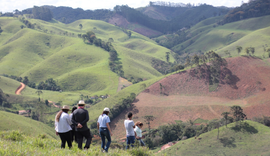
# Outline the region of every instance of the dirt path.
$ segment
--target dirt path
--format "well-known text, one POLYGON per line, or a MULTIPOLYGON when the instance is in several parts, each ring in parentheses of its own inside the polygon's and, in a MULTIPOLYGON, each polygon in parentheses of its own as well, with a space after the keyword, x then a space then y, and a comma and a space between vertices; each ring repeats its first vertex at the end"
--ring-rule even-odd
POLYGON ((54 107, 59 108, 59 106, 57 106, 55 102, 51 101, 48 100, 48 102, 53 104, 54 107))
POLYGON ((217 116, 220 116, 216 111, 215 112, 209 104, 208 106, 209 110, 214 114, 217 116))
POLYGON ((15 94, 17 95, 21 95, 21 91, 25 88, 25 84, 21 82, 20 83, 21 85, 16 89, 15 94))

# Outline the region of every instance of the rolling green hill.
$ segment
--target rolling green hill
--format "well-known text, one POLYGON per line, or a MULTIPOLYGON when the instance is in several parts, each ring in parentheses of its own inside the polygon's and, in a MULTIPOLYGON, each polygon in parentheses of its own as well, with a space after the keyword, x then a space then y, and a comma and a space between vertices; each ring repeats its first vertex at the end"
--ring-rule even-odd
POLYGON ((55 135, 55 131, 54 128, 50 127, 45 124, 42 123, 20 115, 17 115, 15 114, 2 111, 0 111, 1 122, 0 125, 0 131, 17 130, 21 131, 22 133, 36 137, 40 134, 42 135, 43 134, 47 135, 50 138, 59 138, 55 135))
POLYGON ((219 140, 217 137, 218 129, 205 133, 196 138, 192 138, 182 141, 180 141, 176 144, 171 147, 164 150, 156 155, 269 155, 270 152, 269 147, 270 147, 269 138, 270 131, 269 128, 259 123, 251 121, 245 121, 247 124, 240 129, 235 127, 235 123, 229 124, 227 128, 224 126, 219 129, 219 140))
POLYGON ((232 23, 226 24, 222 26, 218 26, 211 22, 207 24, 199 23, 190 29, 190 34, 191 38, 184 42, 172 48, 175 51, 181 54, 186 53, 191 53, 206 52, 212 50, 216 51, 224 56, 224 51, 228 49, 231 53, 231 55, 237 56, 236 46, 243 46, 243 55, 244 53, 244 48, 252 46, 256 49, 255 55, 260 56, 264 53, 262 45, 268 44, 269 38, 268 34, 270 27, 270 16, 262 16, 264 17, 253 18, 232 23))
MULTIPOLYGON (((153 58, 165 61, 165 52, 170 51, 163 47, 159 46, 151 40, 132 31, 131 39, 119 28, 105 22, 90 20, 79 20, 67 25, 56 21, 47 22, 34 19, 27 19, 36 26, 34 30, 29 28, 19 29, 22 24, 18 19, 5 17, 1 17, 0 20, 3 31, 0 41, 0 74, 10 74, 23 77, 28 76, 30 80, 37 83, 45 80, 49 78, 54 78, 60 85, 64 91, 79 91, 86 92, 90 94, 115 94, 118 86, 118 76, 109 69, 109 53, 100 48, 93 45, 88 45, 84 43, 82 39, 78 38, 78 34, 82 34, 88 31, 93 31, 97 37, 107 42, 109 38, 113 38, 113 45, 117 51, 121 60, 126 77, 130 77, 146 79, 154 78, 162 75, 150 65, 153 58), (79 28, 79 24, 83 25, 82 31, 79 28)), ((172 57, 171 61, 174 61, 172 57)))

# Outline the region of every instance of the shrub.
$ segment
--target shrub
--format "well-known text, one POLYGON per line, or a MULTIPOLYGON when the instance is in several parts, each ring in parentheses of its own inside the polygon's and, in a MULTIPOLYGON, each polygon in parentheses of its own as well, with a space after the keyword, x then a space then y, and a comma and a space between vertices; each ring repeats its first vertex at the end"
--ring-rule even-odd
POLYGON ((141 147, 137 148, 133 148, 129 150, 128 149, 128 153, 132 155, 133 156, 149 156, 150 154, 148 151, 148 149, 144 147, 141 147))
POLYGON ((17 141, 22 141, 23 140, 23 136, 21 132, 17 131, 13 131, 9 132, 5 135, 4 133, 4 139, 8 140, 17 141))

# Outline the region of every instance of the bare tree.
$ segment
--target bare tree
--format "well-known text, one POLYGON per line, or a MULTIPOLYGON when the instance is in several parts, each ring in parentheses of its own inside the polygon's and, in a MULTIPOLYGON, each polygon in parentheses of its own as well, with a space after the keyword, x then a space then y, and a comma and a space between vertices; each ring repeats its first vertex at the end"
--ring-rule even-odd
POLYGON ((149 133, 149 138, 150 136, 150 131, 151 127, 150 126, 150 122, 154 120, 156 118, 153 116, 146 116, 142 117, 144 118, 147 125, 148 125, 149 133))

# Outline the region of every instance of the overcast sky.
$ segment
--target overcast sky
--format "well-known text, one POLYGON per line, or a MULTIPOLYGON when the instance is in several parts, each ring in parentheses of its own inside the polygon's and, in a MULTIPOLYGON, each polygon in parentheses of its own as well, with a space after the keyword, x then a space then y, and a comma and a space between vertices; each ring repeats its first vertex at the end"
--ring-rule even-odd
MULTIPOLYGON (((126 4, 131 7, 135 8, 147 6, 150 2, 147 0, 0 0, 0 11, 5 12, 10 12, 16 9, 20 10, 20 11, 27 8, 32 8, 34 5, 39 6, 45 5, 62 6, 68 6, 74 8, 81 8, 85 10, 90 9, 90 10, 101 9, 112 9, 114 6, 119 5, 126 5, 126 4)), ((215 6, 221 6, 234 7, 242 5, 242 1, 246 2, 249 0, 156 0, 158 1, 164 1, 178 3, 189 3, 193 4, 204 3, 209 4, 215 6)), ((150 0, 154 2, 155 0, 150 0)))

